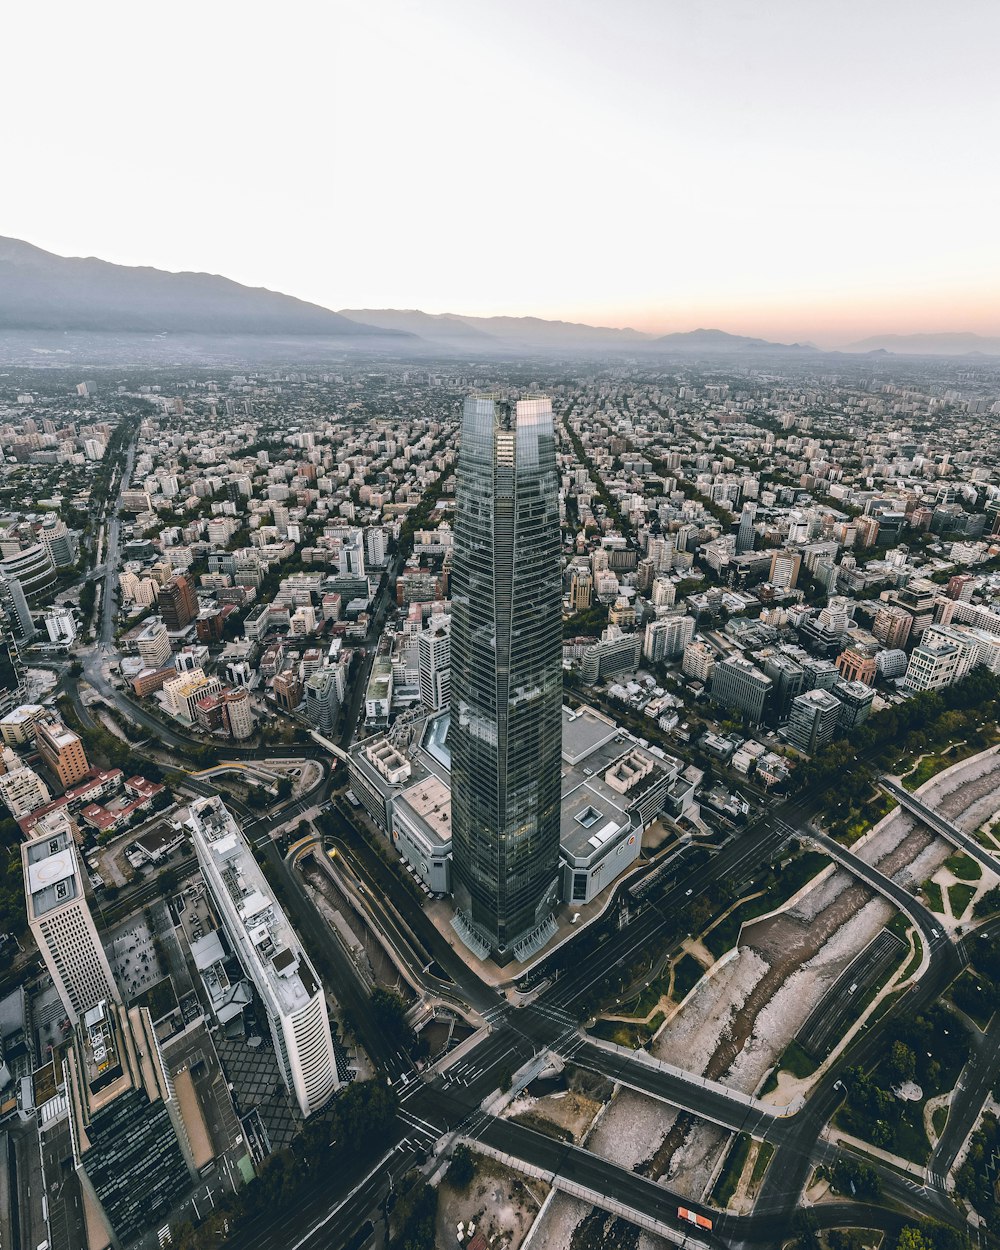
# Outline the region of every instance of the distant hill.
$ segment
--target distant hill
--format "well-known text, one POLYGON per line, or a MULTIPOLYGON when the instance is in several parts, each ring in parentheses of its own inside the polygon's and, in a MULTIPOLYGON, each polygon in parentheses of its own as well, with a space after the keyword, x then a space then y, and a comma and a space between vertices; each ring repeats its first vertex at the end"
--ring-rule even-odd
POLYGON ((655 338, 649 346, 685 351, 712 352, 738 352, 750 350, 791 351, 802 351, 809 352, 819 350, 810 344, 781 344, 758 338, 733 334, 717 329, 698 329, 686 332, 677 332, 655 338))
POLYGON ((865 352, 880 351, 898 354, 933 355, 949 355, 960 356, 969 354, 1000 355, 1000 337, 988 337, 969 332, 943 332, 902 335, 877 335, 849 344, 841 350, 852 352, 865 352))
POLYGON ((628 328, 614 328, 531 317, 496 316, 484 317, 459 314, 430 314, 417 310, 373 309, 341 309, 343 315, 374 326, 410 331, 429 343, 467 352, 542 350, 584 350, 646 352, 659 349, 670 352, 729 353, 749 351, 818 351, 811 345, 773 343, 763 339, 731 334, 717 329, 701 329, 658 336, 628 328))
POLYGON ((20 240, 0 237, 0 330, 41 330, 130 333, 145 332, 192 333, 210 335, 318 335, 353 339, 401 337, 400 332, 367 326, 311 303, 262 288, 251 288, 220 276, 203 273, 172 273, 148 267, 127 267, 92 258, 63 258, 20 240))
POLYGON ((646 344, 652 336, 630 329, 619 329, 531 317, 498 316, 486 317, 458 314, 429 314, 419 310, 373 309, 341 309, 342 315, 370 325, 409 331, 432 343, 471 351, 504 351, 552 349, 608 348, 646 344))

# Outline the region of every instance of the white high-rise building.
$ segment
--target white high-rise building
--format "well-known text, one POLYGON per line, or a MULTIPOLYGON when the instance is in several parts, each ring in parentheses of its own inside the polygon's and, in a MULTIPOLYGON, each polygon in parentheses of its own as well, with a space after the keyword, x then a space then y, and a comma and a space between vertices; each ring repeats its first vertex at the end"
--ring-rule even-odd
POLYGON ((76 637, 77 630, 72 610, 65 607, 51 608, 45 615, 44 622, 50 642, 67 646, 72 645, 76 637))
POLYGON ((320 1109, 339 1086, 324 989, 257 863, 244 836, 219 797, 197 800, 190 808, 189 826, 198 860, 216 910, 244 970, 256 987, 266 1012, 277 1057, 288 1092, 295 1097, 304 1117, 320 1109))
POLYGON ((69 832, 53 835, 44 835, 23 843, 21 847, 27 914, 30 927, 68 1016, 74 1024, 94 1005, 108 999, 120 1002, 120 995, 86 898, 83 875, 74 842, 69 832))
POLYGON ((0 777, 0 796, 15 820, 19 820, 50 800, 50 793, 40 776, 29 767, 23 765, 19 757, 7 747, 4 751, 4 764, 5 770, 0 777))
POLYGON ((643 647, 643 657, 652 662, 674 659, 681 655, 693 638, 695 626, 694 618, 684 615, 662 617, 651 622, 646 626, 643 647))
POLYGON ((418 635, 418 678, 422 703, 428 710, 437 711, 450 706, 451 690, 451 672, 450 615, 440 615, 432 617, 427 628, 418 635))

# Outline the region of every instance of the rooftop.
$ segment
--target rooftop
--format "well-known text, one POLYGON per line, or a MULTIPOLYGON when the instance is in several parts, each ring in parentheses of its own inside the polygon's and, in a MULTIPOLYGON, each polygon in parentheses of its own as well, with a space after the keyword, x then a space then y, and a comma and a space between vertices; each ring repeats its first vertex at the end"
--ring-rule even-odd
POLYGON ((199 856, 217 896, 229 898, 228 914, 242 926, 242 933, 233 933, 242 954, 250 959, 284 1013, 296 1012, 306 1006, 319 990, 319 984, 315 974, 239 827, 218 797, 199 800, 191 805, 189 819, 199 856))
POLYGON ((25 843, 22 848, 27 875, 27 892, 30 916, 40 917, 82 894, 82 887, 78 863, 72 837, 69 833, 64 832, 25 843))

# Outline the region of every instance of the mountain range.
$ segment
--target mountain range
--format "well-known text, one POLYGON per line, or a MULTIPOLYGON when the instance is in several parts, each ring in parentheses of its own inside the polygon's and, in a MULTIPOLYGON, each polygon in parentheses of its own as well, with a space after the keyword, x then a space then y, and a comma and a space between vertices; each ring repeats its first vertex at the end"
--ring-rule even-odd
POLYGON ((262 288, 249 288, 222 276, 199 273, 171 273, 148 267, 122 266, 94 258, 64 258, 17 239, 0 237, 0 329, 97 332, 274 335, 319 335, 357 339, 372 336, 384 340, 386 331, 366 326, 317 305, 262 288))
MULTIPOLYGON (((401 354, 507 355, 520 353, 601 352, 675 355, 809 354, 821 351, 809 342, 788 344, 707 328, 658 336, 629 328, 614 328, 530 317, 430 314, 419 310, 343 309, 338 312, 266 288, 251 288, 219 275, 124 266, 94 258, 65 258, 18 239, 0 237, 0 336, 19 345, 44 338, 47 345, 29 350, 64 352, 61 336, 88 336, 87 352, 114 336, 149 342, 156 336, 169 336, 178 354, 231 354, 235 344, 252 344, 257 354, 280 349, 283 355, 330 350, 392 351, 401 354)), ((968 333, 875 336, 846 346, 843 352, 939 355, 1000 355, 1000 340, 968 333)))

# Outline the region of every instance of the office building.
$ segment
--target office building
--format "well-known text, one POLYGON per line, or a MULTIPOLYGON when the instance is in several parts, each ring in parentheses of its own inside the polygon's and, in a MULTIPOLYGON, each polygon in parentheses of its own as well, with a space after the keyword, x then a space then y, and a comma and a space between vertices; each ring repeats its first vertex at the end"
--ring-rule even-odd
POLYGON ((66 831, 52 836, 42 835, 21 844, 27 916, 30 928, 69 1018, 76 1023, 90 1007, 106 999, 119 1000, 119 994, 85 894, 84 877, 72 835, 66 831))
POLYGON ((20 581, 15 577, 6 575, 0 569, 0 606, 6 619, 6 631, 16 642, 30 642, 37 632, 34 624, 26 595, 20 581))
POLYGON ((831 741, 839 724, 842 707, 841 703, 830 690, 814 689, 800 694, 792 700, 788 722, 782 732, 789 743, 806 754, 812 754, 831 741))
POLYGON ((710 691, 713 701, 740 714, 752 724, 757 724, 762 720, 773 685, 771 678, 744 657, 729 657, 718 662, 713 671, 710 691))
POLYGON ((875 696, 874 690, 863 681, 840 681, 833 687, 831 692, 841 703, 840 726, 847 730, 856 729, 866 722, 871 712, 875 696))
POLYGON ((806 689, 806 677, 804 668, 792 656, 777 652, 763 658, 761 666, 764 672, 773 681, 773 692, 770 713, 776 723, 782 723, 788 718, 793 700, 806 689))
POLYGON ((146 668, 157 669, 167 666, 171 659, 172 649, 166 627, 162 620, 154 618, 144 623, 139 631, 131 640, 146 668))
POLYGON ((589 570, 582 568, 577 568, 572 571, 569 596, 571 612, 577 613, 591 607, 593 592, 593 578, 589 570))
POLYGON ((219 696, 222 707, 223 724, 234 740, 241 741, 253 736, 255 728, 255 720, 249 691, 244 687, 223 690, 219 696))
POLYGON ((57 576, 56 569, 44 543, 36 543, 23 548, 0 560, 0 574, 10 580, 19 582, 28 603, 34 603, 44 596, 55 584, 57 576))
POLYGON ((344 691, 343 686, 342 670, 337 666, 327 666, 318 669, 310 675, 304 685, 305 715, 314 728, 322 734, 329 735, 336 727, 344 691))
POLYGON ((523 958, 554 929, 552 915, 558 892, 561 705, 561 551, 557 473, 551 401, 534 397, 513 402, 482 395, 466 399, 458 460, 452 584, 452 812, 454 891, 459 927, 499 959, 523 958))
POLYGON ((594 684, 604 678, 618 673, 634 671, 639 665, 642 651, 643 635, 636 633, 625 633, 618 627, 609 625, 602 633, 600 640, 586 647, 582 657, 582 677, 587 684, 594 684))
POLYGON ((177 632, 185 629, 197 617, 199 609, 196 592, 190 580, 185 575, 174 575, 158 591, 158 609, 167 630, 177 632))
POLYGON ((64 789, 77 784, 89 773, 90 766, 80 737, 55 717, 50 716, 38 720, 35 727, 36 745, 43 760, 58 778, 64 789))
POLYGON ((243 968, 261 1000, 285 1086, 306 1118, 322 1107, 339 1086, 324 988, 265 878, 245 838, 218 796, 195 801, 190 807, 189 823, 194 847, 214 907, 243 968))
POLYGON ((955 681, 963 653, 957 644, 942 641, 916 645, 911 653, 903 684, 905 688, 915 692, 942 688, 951 685, 955 681))
POLYGON ((869 686, 874 684, 877 674, 877 668, 874 654, 865 648, 857 647, 850 647, 840 654, 836 661, 836 666, 845 682, 861 682, 869 686))
POLYGON ((63 1063, 74 1164, 83 1188, 100 1213, 116 1249, 132 1243, 146 1231, 166 1221, 171 1210, 188 1191, 197 1175, 187 1133, 147 1007, 125 1008, 112 1001, 100 1001, 81 1015, 63 1063))
POLYGON ((451 698, 451 643, 450 636, 451 618, 446 615, 432 617, 427 628, 418 635, 418 680, 422 705, 429 711, 439 711, 449 706, 451 698))
POLYGON ((757 508, 757 503, 748 501, 743 504, 740 518, 740 522, 736 540, 736 554, 741 555, 753 550, 754 544, 754 530, 757 508))

